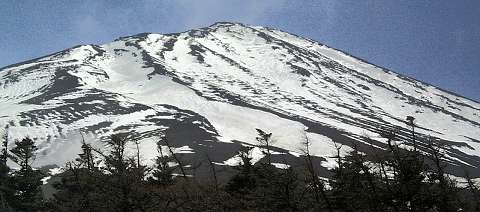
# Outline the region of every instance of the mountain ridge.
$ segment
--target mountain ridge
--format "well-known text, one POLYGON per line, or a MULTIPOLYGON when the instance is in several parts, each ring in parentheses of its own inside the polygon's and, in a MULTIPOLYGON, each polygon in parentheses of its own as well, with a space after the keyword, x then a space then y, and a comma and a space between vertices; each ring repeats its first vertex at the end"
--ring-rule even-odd
MULTIPOLYGON (((401 73, 377 64, 369 62, 367 59, 356 56, 351 54, 346 51, 342 50, 312 39, 293 33, 271 27, 265 27, 263 28, 284 32, 309 41, 317 43, 317 44, 327 46, 327 47, 343 53, 360 61, 371 64, 384 70, 387 72, 391 72, 407 78, 413 80, 420 82, 428 86, 432 86, 447 93, 463 98, 467 99, 476 103, 480 103, 480 101, 446 89, 444 89, 440 86, 421 80, 415 78, 411 76, 407 75, 401 73)), ((0 67, 0 71, 13 67, 24 64, 32 62, 43 58, 48 57, 66 50, 74 49, 83 46, 99 46, 99 44, 95 44, 84 44, 76 45, 66 49, 48 54, 44 56, 36 57, 25 61, 4 66, 5 67, 0 67)), ((113 40, 114 41, 120 40, 125 38, 136 37, 140 37, 145 36, 149 34, 172 35, 184 33, 194 30, 194 29, 179 32, 166 33, 146 32, 139 33, 129 36, 122 36, 118 38, 113 40)), ((202 29, 206 29, 221 24, 232 25, 251 26, 240 22, 218 21, 206 27, 197 28, 198 30, 202 29)))
MULTIPOLYGON (((419 140, 432 136, 452 146, 447 150, 458 175, 462 163, 473 170, 480 165, 478 134, 480 130, 480 103, 375 65, 315 41, 275 29, 220 22, 207 27, 178 33, 162 34, 143 33, 120 38, 102 45, 80 45, 36 59, 0 68, 0 96, 5 111, 10 111, 0 115, 0 123, 14 122, 10 130, 14 138, 33 134, 46 156, 54 151, 60 136, 78 130, 90 132, 104 138, 114 132, 137 133, 136 139, 144 140, 144 149, 152 148, 151 139, 170 130, 178 131, 172 138, 179 149, 187 147, 194 153, 207 152, 215 156, 216 162, 226 165, 234 156, 239 144, 255 146, 255 129, 264 127, 277 136, 279 154, 293 162, 298 154, 298 142, 307 137, 313 141, 316 155, 327 170, 332 161, 328 157, 332 142, 339 142, 347 146, 356 141, 364 152, 373 146, 381 150, 385 141, 379 135, 383 128, 398 130, 400 138, 408 139, 410 134, 404 118, 408 115, 417 116, 419 140), (362 137, 370 137, 370 142, 362 143, 362 137), (187 142, 185 136, 200 145, 187 142), (193 136, 181 134, 198 134, 199 140, 193 136), (173 129, 179 125, 186 129, 173 129)), ((151 158, 156 152, 148 150, 146 158, 151 158)))

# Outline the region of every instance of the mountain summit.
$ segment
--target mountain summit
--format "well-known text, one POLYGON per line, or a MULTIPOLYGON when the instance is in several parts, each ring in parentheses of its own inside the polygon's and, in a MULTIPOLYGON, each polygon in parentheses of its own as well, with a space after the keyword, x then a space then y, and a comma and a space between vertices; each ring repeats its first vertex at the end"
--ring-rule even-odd
POLYGON ((334 164, 335 143, 342 144, 347 152, 353 144, 366 153, 384 149, 387 141, 379 135, 385 130, 396 130, 398 137, 410 140, 411 130, 407 116, 414 117, 415 131, 419 149, 423 151, 431 138, 449 145, 445 150, 451 165, 449 172, 460 176, 466 168, 475 177, 480 177, 480 103, 470 100, 419 81, 379 67, 314 41, 271 28, 221 22, 207 27, 179 33, 163 34, 146 33, 120 38, 104 45, 82 45, 43 57, 5 67, 0 69, 0 126, 8 125, 9 142, 27 136, 35 140, 40 149, 37 159, 37 166, 52 164, 62 165, 75 157, 80 145, 79 131, 100 141, 113 134, 124 133, 139 142, 144 161, 148 163, 156 156, 155 143, 159 136, 167 136, 178 153, 191 161, 209 154, 217 166, 226 166, 234 164, 238 148, 252 145, 255 160, 261 160, 263 155, 255 140, 257 128, 272 133, 275 149, 272 159, 278 167, 295 163, 301 153, 302 144, 307 138, 311 143, 311 151, 326 169, 334 164))

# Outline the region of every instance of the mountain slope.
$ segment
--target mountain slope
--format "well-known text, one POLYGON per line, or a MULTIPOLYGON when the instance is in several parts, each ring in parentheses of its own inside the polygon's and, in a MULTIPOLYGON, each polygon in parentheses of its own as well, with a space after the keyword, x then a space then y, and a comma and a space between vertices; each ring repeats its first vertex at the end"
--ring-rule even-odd
MULTIPOLYGON (((378 135, 381 129, 397 129, 399 137, 409 138, 410 132, 405 120, 405 116, 415 116, 420 149, 424 149, 426 137, 430 136, 448 144, 447 153, 452 164, 450 172, 460 176, 464 167, 480 177, 480 104, 421 82, 378 67, 316 42, 274 29, 230 23, 217 23, 211 26, 180 33, 162 35, 148 33, 122 38, 103 45, 85 45, 76 47, 41 58, 0 69, 0 125, 10 124, 9 133, 12 140, 29 134, 41 148, 37 165, 56 163, 60 165, 74 155, 57 161, 51 157, 79 145, 78 139, 67 139, 79 131, 90 132, 102 139, 114 133, 129 132, 133 135, 132 139, 140 141, 145 162, 149 162, 156 154, 154 141, 167 132, 179 152, 189 161, 208 153, 221 166, 231 164, 240 145, 255 144, 256 127, 273 133, 277 150, 275 162, 279 163, 298 160, 302 141, 307 137, 312 143, 312 150, 325 167, 332 166, 333 141, 345 144, 344 151, 348 151, 354 140, 364 152, 385 148, 385 140, 378 135), (370 137, 368 143, 362 137, 370 137)), ((253 152, 257 160, 261 159, 262 153, 256 148, 253 152)))

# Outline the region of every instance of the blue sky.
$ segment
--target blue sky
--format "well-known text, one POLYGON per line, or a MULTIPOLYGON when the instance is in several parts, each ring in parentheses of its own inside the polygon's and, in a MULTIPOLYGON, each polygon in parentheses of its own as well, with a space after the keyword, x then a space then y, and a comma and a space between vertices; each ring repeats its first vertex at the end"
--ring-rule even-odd
POLYGON ((255 25, 269 26, 313 39, 399 73, 413 77, 478 101, 480 100, 480 1, 454 0, 411 1, 383 0, 334 0, 330 1, 316 0, 226 0, 222 1, 204 0, 134 0, 130 1, 114 0, 73 0, 69 1, 57 0, 44 1, 36 0, 0 0, 0 67, 51 53, 80 44, 99 44, 111 41, 118 37, 145 32, 168 33, 206 26, 218 21, 232 21, 255 25))

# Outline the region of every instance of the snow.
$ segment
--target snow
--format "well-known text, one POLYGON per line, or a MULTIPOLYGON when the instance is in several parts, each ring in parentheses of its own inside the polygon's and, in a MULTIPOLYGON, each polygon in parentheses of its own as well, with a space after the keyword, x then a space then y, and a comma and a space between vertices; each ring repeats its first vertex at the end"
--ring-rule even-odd
POLYGON ((191 148, 188 146, 181 146, 183 147, 175 148, 174 153, 194 153, 192 148, 191 148))
MULTIPOLYGON (((255 147, 250 150, 248 156, 252 159, 249 161, 253 164, 255 164, 262 159, 265 155, 262 150, 262 149, 258 147, 255 147)), ((235 166, 240 165, 242 161, 240 156, 238 155, 235 156, 223 162, 223 164, 231 166, 235 166)))
MULTIPOLYGON (((38 145, 39 149, 36 157, 34 161, 33 166, 40 167, 48 165, 56 165, 62 167, 68 162, 72 161, 76 158, 78 158, 78 154, 81 152, 82 138, 79 132, 73 132, 68 133, 63 137, 57 138, 50 142, 42 143, 38 145)), ((97 137, 92 134, 85 134, 84 137, 86 142, 92 145, 93 147, 98 149, 103 148, 103 144, 99 142, 97 137)), ((56 174, 62 170, 58 169, 54 169, 49 171, 52 175, 56 174)))
MULTIPOLYGON (((332 140, 325 135, 307 132, 305 125, 284 116, 300 118, 338 129, 342 134, 364 135, 381 142, 386 142, 375 133, 352 123, 382 120, 396 126, 405 127, 404 118, 409 115, 415 115, 418 126, 428 128, 428 130, 418 129, 418 133, 469 145, 451 147, 473 156, 480 156, 480 145, 473 139, 480 140, 480 120, 480 104, 476 102, 450 94, 430 85, 409 79, 360 60, 327 46, 277 30, 233 24, 213 25, 207 34, 190 37, 187 32, 174 35, 148 34, 144 40, 135 37, 125 38, 96 47, 106 51, 101 57, 90 44, 68 50, 65 54, 43 58, 33 62, 0 71, 0 127, 12 121, 15 125, 9 131, 12 141, 27 134, 35 139, 40 149, 37 165, 43 165, 51 163, 62 165, 79 153, 79 138, 67 139, 78 130, 104 122, 113 122, 98 135, 108 136, 114 133, 113 129, 122 126, 136 126, 135 131, 141 133, 164 127, 144 121, 145 117, 169 111, 157 105, 165 104, 192 111, 207 119, 219 134, 218 139, 223 142, 242 141, 252 146, 256 145, 256 128, 273 133, 273 145, 287 150, 291 154, 299 158, 304 138, 308 137, 311 144, 311 154, 325 158, 321 165, 330 168, 336 164, 332 157, 336 150, 332 140), (139 103, 151 109, 135 111, 129 114, 96 114, 68 113, 54 109, 66 105, 65 101, 80 98, 94 90, 116 95, 108 98, 127 108, 139 103), (76 67, 67 72, 71 75, 77 77, 82 85, 79 89, 36 105, 20 103, 43 93, 52 83, 57 69, 63 67, 76 67), (24 120, 19 114, 39 109, 51 109, 51 113, 42 116, 39 122, 21 126, 20 122, 24 120), (150 75, 155 69, 146 65, 143 57, 151 57, 154 64, 164 66, 170 74, 166 75, 150 75), (444 111, 439 111, 429 106, 416 106, 408 98, 433 104, 444 111), (227 98, 219 93, 227 93, 237 97, 246 104, 232 104, 233 100, 227 98), (292 65, 303 68, 311 75, 301 75, 294 72, 292 65), (18 83, 7 80, 8 74, 18 74, 18 83), (189 54, 194 46, 201 49, 199 57, 189 54), (73 121, 68 124, 60 124, 61 119, 70 115, 73 121), (327 65, 335 64, 349 68, 340 71, 327 65), (176 39, 171 49, 167 48, 166 43, 176 39), (266 111, 273 111, 286 115, 281 117, 266 111), (116 53, 115 49, 124 49, 120 55, 116 53), (266 110, 254 109, 247 104, 259 107, 266 110), (258 34, 270 36, 267 40, 258 34), (39 66, 33 72, 27 69, 39 66), (358 85, 365 86, 369 89, 360 89, 358 85), (127 41, 138 45, 127 45, 127 41), (391 91, 397 88, 401 93, 391 91), (361 113, 350 108, 358 109, 361 113), (353 90, 354 94, 347 92, 353 90)), ((150 164, 157 154, 155 142, 157 138, 152 137, 141 140, 142 161, 150 164)), ((100 109, 107 102, 100 100, 80 103, 100 109)), ((251 152, 255 162, 265 156, 256 146, 251 152)), ((174 150, 183 153, 195 153, 190 147, 186 146, 174 150)), ((238 157, 233 157, 223 162, 228 165, 238 163, 238 157)), ((173 115, 157 116, 162 119, 176 119, 173 115)), ((352 149, 344 145, 342 155, 352 149)), ((452 156, 452 160, 466 163, 452 156)))
POLYGON ((281 163, 272 163, 272 165, 278 168, 283 169, 287 169, 291 166, 290 165, 281 163))
POLYGON ((53 168, 49 170, 49 174, 52 175, 56 175, 62 173, 64 171, 63 168, 59 167, 55 168, 53 168))
POLYGON ((43 185, 46 185, 48 182, 49 179, 50 181, 51 177, 52 176, 48 176, 41 179, 43 185))

